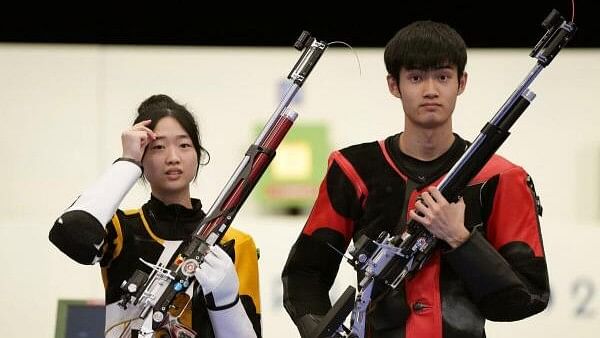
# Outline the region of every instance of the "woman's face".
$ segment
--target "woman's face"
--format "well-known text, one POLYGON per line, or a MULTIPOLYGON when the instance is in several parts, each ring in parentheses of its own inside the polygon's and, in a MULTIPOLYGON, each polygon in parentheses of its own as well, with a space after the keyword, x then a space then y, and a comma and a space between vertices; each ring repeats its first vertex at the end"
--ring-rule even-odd
POLYGON ((144 168, 144 174, 152 189, 152 193, 158 198, 164 201, 180 198, 189 198, 189 185, 195 176, 198 165, 198 160, 196 152, 190 137, 175 118, 168 116, 159 120, 154 129, 157 138, 147 146, 142 163, 144 168))

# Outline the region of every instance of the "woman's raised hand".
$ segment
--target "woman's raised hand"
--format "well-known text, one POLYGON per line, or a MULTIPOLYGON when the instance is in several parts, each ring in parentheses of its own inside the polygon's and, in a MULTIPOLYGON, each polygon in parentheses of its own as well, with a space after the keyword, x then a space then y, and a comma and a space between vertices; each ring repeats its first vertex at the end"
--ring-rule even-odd
POLYGON ((156 135, 148 126, 151 122, 151 120, 146 120, 136 124, 129 128, 123 131, 121 137, 123 152, 122 156, 128 158, 141 162, 146 146, 156 139, 156 135))

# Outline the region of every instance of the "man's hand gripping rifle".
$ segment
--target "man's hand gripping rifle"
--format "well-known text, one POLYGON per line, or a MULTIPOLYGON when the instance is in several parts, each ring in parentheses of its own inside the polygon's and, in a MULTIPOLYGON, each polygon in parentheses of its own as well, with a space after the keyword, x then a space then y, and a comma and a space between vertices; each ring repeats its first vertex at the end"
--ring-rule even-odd
MULTIPOLYGON (((359 239, 346 258, 363 277, 358 284, 359 291, 357 295, 354 287, 350 285, 315 329, 311 333, 310 337, 344 337, 365 338, 366 311, 371 301, 371 295, 374 279, 380 280, 391 289, 398 287, 403 280, 419 270, 437 247, 438 240, 424 227, 416 221, 410 221, 403 233, 394 236, 384 232, 375 241, 365 236, 359 239), (350 329, 343 324, 351 310, 350 329)), ((542 70, 572 38, 576 30, 574 22, 568 22, 554 9, 541 24, 547 31, 529 55, 537 59, 535 66, 494 116, 483 128, 481 132, 472 144, 439 184, 438 189, 448 201, 455 202, 469 182, 484 166, 510 134, 509 130, 536 96, 528 87, 542 70)))
POLYGON ((129 305, 138 306, 141 310, 138 318, 144 321, 139 331, 131 335, 141 337, 149 337, 166 322, 167 314, 176 295, 186 291, 195 281, 194 273, 203 261, 211 246, 218 243, 229 227, 237 213, 274 157, 275 151, 291 127, 297 117, 297 113, 289 110, 288 108, 294 97, 326 49, 327 44, 312 37, 305 30, 294 45, 297 50, 304 51, 288 76, 289 87, 282 100, 254 143, 250 146, 241 162, 212 206, 204 220, 199 224, 189 240, 182 243, 176 251, 175 260, 169 264, 153 264, 143 261, 151 270, 150 274, 137 269, 132 277, 122 283, 121 288, 124 292, 120 304, 125 310, 129 305))

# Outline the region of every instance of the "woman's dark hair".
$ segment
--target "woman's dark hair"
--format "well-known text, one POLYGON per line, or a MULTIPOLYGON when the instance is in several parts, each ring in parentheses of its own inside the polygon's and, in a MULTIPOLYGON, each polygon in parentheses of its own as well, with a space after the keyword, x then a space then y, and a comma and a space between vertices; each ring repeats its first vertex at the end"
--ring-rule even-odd
POLYGON ((190 137, 196 152, 198 161, 196 176, 200 165, 206 165, 210 160, 210 155, 206 149, 201 144, 201 140, 196 120, 186 107, 176 102, 169 96, 162 94, 158 94, 150 97, 143 101, 138 108, 138 115, 133 123, 136 124, 145 120, 152 120, 148 128, 153 130, 161 119, 168 116, 173 117, 182 127, 190 137), (207 159, 203 163, 203 158, 207 159))
POLYGON ((401 68, 410 69, 428 70, 448 66, 456 66, 459 79, 463 74, 467 60, 466 45, 461 36, 452 28, 446 24, 430 21, 417 21, 399 30, 392 39, 390 39, 385 48, 384 55, 384 60, 388 74, 398 80, 399 75, 401 68))

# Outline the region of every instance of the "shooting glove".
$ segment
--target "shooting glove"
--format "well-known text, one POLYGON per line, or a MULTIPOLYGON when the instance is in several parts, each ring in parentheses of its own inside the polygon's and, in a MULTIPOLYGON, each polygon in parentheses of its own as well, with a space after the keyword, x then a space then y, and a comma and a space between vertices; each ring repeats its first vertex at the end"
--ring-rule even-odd
POLYGON ((196 270, 195 275, 201 286, 209 309, 215 310, 232 307, 238 300, 239 282, 235 267, 231 259, 226 252, 217 245, 213 245, 204 259, 204 263, 200 264, 200 268, 196 270))

